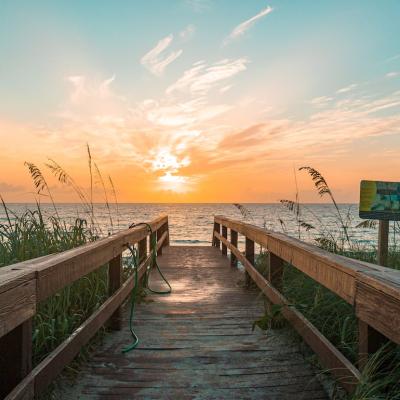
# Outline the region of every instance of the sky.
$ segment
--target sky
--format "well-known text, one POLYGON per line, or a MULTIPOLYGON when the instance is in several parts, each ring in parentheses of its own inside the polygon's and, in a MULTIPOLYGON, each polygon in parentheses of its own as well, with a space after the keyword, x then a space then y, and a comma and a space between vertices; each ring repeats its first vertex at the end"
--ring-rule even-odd
MULTIPOLYGON (((88 0, 48 1, 0 0, 0 193, 7 202, 28 202, 36 200, 35 188, 24 162, 32 162, 41 169, 57 202, 73 202, 79 200, 73 190, 57 181, 46 164, 52 159, 62 166, 85 191, 90 185, 87 150, 88 145, 108 191, 110 175, 121 202, 274 202, 284 198, 293 199, 297 183, 301 201, 321 202, 306 172, 297 170, 302 166, 313 166, 324 175, 339 202, 357 202, 361 179, 400 181, 400 0, 338 0, 334 1, 292 0, 174 0, 118 1, 88 0)), ((96 202, 104 199, 99 174, 93 170, 96 202)))

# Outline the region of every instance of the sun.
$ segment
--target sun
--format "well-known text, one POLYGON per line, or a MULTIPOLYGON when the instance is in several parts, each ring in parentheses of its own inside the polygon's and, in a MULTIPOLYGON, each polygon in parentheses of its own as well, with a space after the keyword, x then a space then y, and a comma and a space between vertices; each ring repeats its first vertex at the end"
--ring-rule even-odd
POLYGON ((151 158, 145 161, 152 166, 149 168, 158 175, 157 182, 161 190, 172 191, 178 193, 184 193, 190 191, 193 185, 192 178, 181 174, 181 169, 187 167, 192 162, 188 156, 180 157, 174 153, 169 146, 164 146, 150 152, 151 158))
POLYGON ((173 191, 179 193, 184 193, 190 191, 191 184, 189 180, 191 178, 184 176, 178 175, 174 175, 170 172, 166 172, 165 174, 158 178, 159 183, 162 190, 168 190, 173 191))

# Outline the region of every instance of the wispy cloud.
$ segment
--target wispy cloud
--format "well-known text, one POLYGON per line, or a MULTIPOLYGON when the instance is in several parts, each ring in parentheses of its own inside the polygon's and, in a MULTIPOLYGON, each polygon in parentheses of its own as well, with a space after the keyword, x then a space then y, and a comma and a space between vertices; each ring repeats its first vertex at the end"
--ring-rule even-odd
POLYGON ((395 77, 400 76, 400 72, 398 71, 393 71, 391 72, 390 72, 385 75, 387 78, 391 78, 395 77))
POLYGON ((110 97, 112 93, 110 88, 112 83, 115 81, 115 75, 99 83, 88 80, 86 76, 80 75, 76 75, 65 78, 71 84, 70 99, 71 102, 81 106, 81 105, 85 103, 87 97, 91 97, 104 99, 110 97))
POLYGON ((323 107, 329 104, 333 99, 332 97, 326 96, 322 96, 314 98, 310 101, 311 106, 312 105, 318 107, 323 107))
POLYGON ((351 84, 345 87, 339 89, 336 93, 339 94, 346 93, 351 91, 357 87, 358 85, 354 83, 352 84, 351 84))
POLYGON ((190 24, 183 30, 179 33, 179 37, 183 40, 189 40, 194 34, 196 29, 194 25, 192 24, 190 24))
POLYGON ((3 192, 19 192, 26 191, 26 188, 21 185, 16 185, 5 182, 1 182, 0 180, 0 194, 3 192))
POLYGON ((182 49, 170 52, 168 55, 163 54, 165 51, 171 44, 173 40, 173 35, 171 34, 164 38, 159 41, 156 46, 143 56, 140 61, 142 65, 146 67, 152 73, 157 76, 163 75, 164 71, 168 65, 174 61, 183 53, 182 49))
POLYGON ((70 100, 73 102, 79 102, 82 97, 86 94, 86 90, 85 86, 86 82, 86 78, 84 76, 76 75, 75 76, 71 76, 67 77, 67 80, 72 84, 73 88, 73 89, 70 94, 70 100))
POLYGON ((195 12, 198 13, 202 13, 206 11, 209 11, 212 7, 211 1, 209 0, 185 0, 184 3, 185 4, 195 12))
POLYGON ((249 19, 241 23, 233 29, 233 30, 225 40, 224 43, 225 44, 229 43, 232 40, 242 35, 249 29, 260 19, 271 13, 273 10, 273 8, 269 6, 264 9, 260 11, 260 12, 249 19))
POLYGON ((186 70, 181 78, 167 88, 166 93, 169 94, 176 92, 183 92, 187 91, 193 94, 204 94, 208 92, 218 84, 234 76, 240 72, 246 70, 246 66, 249 61, 245 58, 238 58, 240 59, 233 60, 225 59, 211 65, 208 65, 204 62, 195 63, 189 70, 186 70))
POLYGON ((225 86, 219 89, 220 94, 221 93, 224 93, 228 91, 232 88, 233 85, 228 85, 226 86, 225 86))
POLYGON ((389 63, 396 60, 400 60, 400 54, 396 54, 398 55, 395 55, 386 59, 385 61, 384 59, 384 63, 389 63))

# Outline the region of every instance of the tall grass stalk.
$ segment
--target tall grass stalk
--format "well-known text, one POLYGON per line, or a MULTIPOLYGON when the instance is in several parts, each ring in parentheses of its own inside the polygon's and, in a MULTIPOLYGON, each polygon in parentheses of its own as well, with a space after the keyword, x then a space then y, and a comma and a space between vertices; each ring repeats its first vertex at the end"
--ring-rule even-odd
MULTIPOLYGON (((336 295, 290 265, 285 265, 283 279, 283 292, 286 298, 297 308, 352 362, 357 364, 358 351, 357 322, 353 307, 336 295)), ((302 231, 313 231, 315 242, 318 246, 331 252, 374 263, 376 259, 376 248, 362 246, 351 238, 349 232, 351 228, 376 228, 376 222, 367 220, 357 224, 352 222, 349 210, 344 214, 341 210, 326 180, 320 172, 311 167, 301 167, 300 171, 306 171, 310 176, 320 197, 328 196, 333 204, 336 214, 336 224, 338 228, 338 235, 328 228, 312 210, 308 210, 319 226, 307 222, 300 210, 307 210, 307 205, 300 205, 297 186, 295 200, 281 200, 282 204, 292 213, 297 222, 299 239, 302 231)), ((400 346, 390 345, 389 349, 383 348, 372 356, 363 370, 361 381, 351 399, 356 400, 378 399, 393 400, 400 400, 400 346)), ((389 252, 388 265, 393 268, 400 269, 400 256, 395 243, 389 252)), ((260 271, 269 270, 266 253, 262 253, 258 256, 256 264, 260 271)), ((398 225, 393 222, 393 235, 399 232, 398 225)), ((266 314, 267 319, 272 317, 266 314)))
MULTIPOLYGON (((109 217, 111 232, 114 225, 110 205, 108 201, 107 188, 97 165, 93 159, 89 146, 87 146, 88 162, 90 181, 88 196, 68 172, 55 161, 50 159, 46 166, 59 182, 68 186, 77 194, 85 213, 90 219, 89 225, 86 218, 79 216, 73 220, 62 219, 58 211, 57 206, 49 185, 42 171, 34 164, 30 162, 25 162, 39 198, 34 209, 27 209, 23 214, 17 214, 8 207, 0 194, 1 206, 6 219, 0 223, 0 267, 50 254, 57 253, 94 241, 101 235, 102 230, 95 217, 94 208, 94 190, 96 183, 101 185, 104 194, 109 217), (54 215, 45 215, 39 199, 43 196, 49 198, 54 210, 54 215), (94 181, 93 166, 99 181, 94 181)), ((73 332, 76 328, 102 304, 108 295, 108 270, 106 266, 102 266, 97 270, 80 279, 39 304, 34 320, 33 338, 34 364, 38 363, 73 332)), ((109 176, 112 191, 117 204, 116 190, 109 176)))
POLYGON ((107 189, 106 189, 104 181, 102 175, 98 166, 97 163, 94 163, 95 170, 100 183, 103 190, 104 198, 109 217, 111 233, 113 233, 114 227, 112 215, 109 202, 108 199, 107 189))

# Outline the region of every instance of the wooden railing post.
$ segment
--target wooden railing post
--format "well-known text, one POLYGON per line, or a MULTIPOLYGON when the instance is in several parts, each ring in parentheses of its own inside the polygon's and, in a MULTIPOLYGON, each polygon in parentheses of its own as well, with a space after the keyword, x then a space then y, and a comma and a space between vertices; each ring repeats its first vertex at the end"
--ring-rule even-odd
MULTIPOLYGON (((165 224, 163 224, 157 231, 157 241, 159 241, 165 231, 165 224)), ((164 244, 162 244, 157 252, 157 256, 161 256, 164 244)))
MULTIPOLYGON (((222 235, 226 240, 227 238, 227 228, 226 226, 222 226, 222 235)), ((223 242, 222 244, 222 253, 223 255, 227 255, 227 247, 223 242)))
MULTIPOLYGON (((255 246, 254 241, 246 237, 245 246, 245 255, 247 260, 254 266, 255 256, 255 246)), ((245 282, 248 287, 250 284, 250 277, 246 270, 245 275, 245 282)))
POLYGON ((389 233, 389 221, 386 220, 382 221, 383 220, 379 221, 378 238, 377 262, 379 265, 386 266, 387 264, 388 251, 389 233))
MULTIPOLYGON (((237 248, 238 246, 238 233, 235 231, 231 229, 231 233, 230 231, 231 237, 231 244, 237 248)), ((231 251, 231 266, 236 267, 237 267, 238 262, 236 256, 231 251)))
POLYGON ((0 339, 0 398, 4 398, 32 369, 32 319, 29 319, 18 326, 0 339))
POLYGON ((359 319, 358 322, 358 366, 361 371, 364 368, 368 360, 369 355, 375 353, 383 344, 387 343, 388 339, 383 335, 365 322, 359 319))
POLYGON ((139 241, 138 246, 139 260, 140 264, 147 256, 147 244, 148 240, 147 235, 146 237, 139 241))
POLYGON ((268 253, 269 265, 267 280, 279 291, 283 290, 282 289, 283 283, 283 260, 274 254, 270 252, 268 253))
MULTIPOLYGON (((283 284, 283 265, 284 261, 281 258, 270 252, 268 254, 268 266, 267 279, 272 286, 280 292, 282 292, 283 284)), ((265 303, 266 310, 271 316, 272 307, 273 303, 267 299, 265 303)))
MULTIPOLYGON (((122 277, 122 255, 120 254, 113 258, 109 263, 109 267, 108 271, 109 275, 109 294, 110 296, 114 293, 121 287, 122 277)), ((114 330, 120 330, 122 323, 122 312, 120 306, 113 314, 110 319, 110 328, 114 330)))
POLYGON ((165 246, 169 246, 170 244, 169 229, 169 223, 167 218, 167 222, 165 224, 165 232, 167 232, 167 236, 165 242, 165 246))
MULTIPOLYGON (((157 233, 158 232, 154 231, 150 234, 149 239, 149 251, 152 252, 153 250, 153 243, 156 247, 157 245, 157 233)), ((153 265, 150 266, 153 267, 153 265)))
POLYGON ((220 228, 221 228, 219 223, 214 222, 213 240, 213 246, 220 248, 220 240, 215 237, 214 235, 214 231, 221 233, 220 228))

